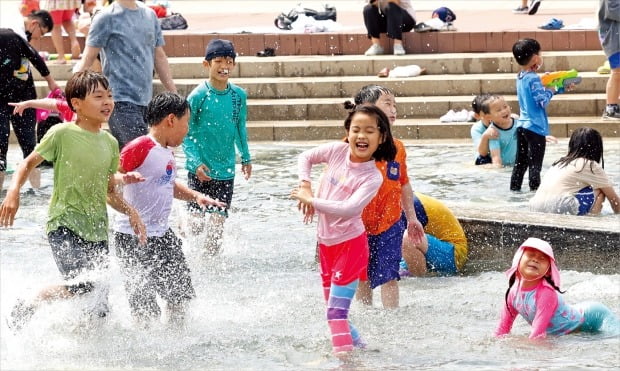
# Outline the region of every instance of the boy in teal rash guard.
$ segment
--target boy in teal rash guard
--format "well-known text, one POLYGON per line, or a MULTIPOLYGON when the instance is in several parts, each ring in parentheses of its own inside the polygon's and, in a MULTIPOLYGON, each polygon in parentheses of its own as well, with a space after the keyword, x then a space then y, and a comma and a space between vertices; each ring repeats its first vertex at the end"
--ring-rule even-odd
MULTIPOLYGON (((216 254, 220 250, 224 222, 227 217, 233 193, 236 159, 235 146, 241 154, 242 171, 246 180, 250 178, 252 169, 251 160, 247 140, 246 119, 247 115, 246 92, 241 88, 227 81, 236 64, 235 59, 236 55, 233 44, 229 40, 213 39, 208 44, 203 65, 209 72, 209 79, 195 88, 187 98, 192 112, 189 124, 189 131, 183 143, 183 147, 186 157, 186 168, 188 172, 188 186, 210 197, 227 203, 225 208, 210 208, 205 211, 210 214, 208 230, 210 234, 206 240, 206 249, 208 254, 216 254)), ((188 207, 192 216, 191 232, 197 234, 203 230, 206 218, 202 209, 194 202, 189 202, 188 207)))

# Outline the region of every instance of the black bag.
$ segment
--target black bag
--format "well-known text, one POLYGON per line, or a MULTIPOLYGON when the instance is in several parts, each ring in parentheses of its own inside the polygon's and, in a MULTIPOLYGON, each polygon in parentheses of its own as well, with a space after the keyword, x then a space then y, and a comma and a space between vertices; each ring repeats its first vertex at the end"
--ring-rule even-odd
POLYGON ((161 29, 164 30, 182 30, 188 28, 188 24, 185 18, 181 14, 177 13, 172 13, 171 15, 160 19, 161 29))
POLYGON ((336 21, 337 17, 336 8, 332 6, 326 5, 324 7, 324 11, 320 12, 312 9, 306 8, 301 9, 297 8, 292 9, 288 14, 282 13, 276 17, 274 21, 274 25, 278 28, 284 30, 292 30, 292 23, 298 19, 298 15, 301 13, 308 17, 311 17, 318 21, 319 20, 330 20, 336 21))

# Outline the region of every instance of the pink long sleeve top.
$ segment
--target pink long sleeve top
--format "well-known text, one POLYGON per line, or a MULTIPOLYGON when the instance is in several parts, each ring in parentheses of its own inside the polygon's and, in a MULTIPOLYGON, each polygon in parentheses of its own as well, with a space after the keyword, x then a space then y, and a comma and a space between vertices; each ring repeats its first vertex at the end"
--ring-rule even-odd
POLYGON ((328 164, 313 201, 313 206, 318 215, 317 240, 322 244, 329 246, 343 242, 356 237, 364 233, 365 229, 361 216, 363 210, 376 194, 383 180, 374 160, 361 163, 350 162, 350 149, 348 143, 340 142, 335 142, 322 145, 304 152, 298 157, 299 181, 311 181, 310 173, 313 165, 323 163, 328 164))
POLYGON ((516 317, 519 313, 532 327, 529 339, 544 338, 547 334, 554 335, 563 335, 571 332, 578 328, 584 321, 583 313, 579 310, 565 303, 562 295, 546 283, 542 281, 536 286, 529 289, 518 288, 516 284, 511 288, 508 297, 508 307, 504 304, 500 321, 495 333, 496 336, 501 336, 509 333, 516 317))

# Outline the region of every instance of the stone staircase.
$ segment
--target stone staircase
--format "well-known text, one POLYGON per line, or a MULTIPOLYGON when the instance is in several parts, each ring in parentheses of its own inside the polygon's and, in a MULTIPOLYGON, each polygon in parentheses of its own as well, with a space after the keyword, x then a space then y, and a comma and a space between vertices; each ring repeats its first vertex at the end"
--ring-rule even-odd
MULTIPOLYGON (((317 56, 239 57, 231 81, 246 89, 248 96, 248 128, 251 140, 316 140, 342 137, 342 123, 346 114, 341 103, 350 98, 364 85, 374 83, 389 87, 396 93, 399 117, 395 131, 399 137, 413 139, 469 138, 470 122, 441 123, 438 118, 450 110, 469 109, 474 95, 487 92, 503 95, 515 113, 519 113, 515 90, 515 77, 518 67, 508 52, 464 53, 408 55, 396 58, 389 56, 368 57, 359 55, 317 56), (410 78, 380 78, 375 75, 380 69, 413 64, 426 68, 427 74, 410 78)), ((583 80, 574 92, 556 96, 548 108, 552 128, 551 133, 558 137, 568 137, 573 128, 584 125, 594 126, 606 137, 619 137, 620 122, 602 120, 600 116, 605 104, 605 87, 609 75, 600 75, 595 72, 605 59, 600 51, 556 51, 544 53, 544 70, 549 71, 577 68, 583 80)), ((179 93, 187 95, 197 85, 207 78, 199 57, 177 57, 168 59, 179 93)), ((60 86, 64 86, 71 73, 71 65, 49 65, 60 86)), ((37 90, 40 97, 46 96, 47 84, 37 76, 37 90)), ((154 83, 156 92, 163 89, 157 79, 154 83)))

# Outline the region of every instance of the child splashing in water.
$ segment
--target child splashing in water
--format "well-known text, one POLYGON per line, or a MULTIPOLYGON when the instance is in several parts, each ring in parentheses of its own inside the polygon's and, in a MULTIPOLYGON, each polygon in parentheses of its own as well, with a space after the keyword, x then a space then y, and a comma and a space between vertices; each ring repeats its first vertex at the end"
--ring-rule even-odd
MULTIPOLYGON (((383 182, 377 194, 363 211, 362 218, 368 234, 369 254, 368 276, 369 280, 361 280, 356 298, 365 304, 372 305, 372 289, 381 286, 381 295, 382 303, 385 308, 395 308, 399 306, 399 289, 398 284, 400 263, 402 256, 401 247, 403 239, 403 233, 406 228, 408 238, 418 245, 424 236, 423 228, 417 219, 413 201, 414 197, 412 187, 407 173, 406 152, 404 145, 400 140, 394 138, 394 144, 397 150, 394 160, 390 161, 376 161, 376 165, 383 177, 383 182)), ((372 104, 381 109, 387 116, 391 126, 396 122, 397 110, 394 94, 390 89, 377 85, 368 85, 361 88, 354 98, 355 105, 366 104, 372 104)), ((345 101, 345 108, 349 108, 354 105, 349 101, 345 101)))
POLYGON ((566 304, 560 290, 560 276, 551 246, 547 242, 537 238, 528 238, 518 249, 513 259, 512 266, 506 273, 509 278, 509 287, 506 294, 500 321, 495 333, 496 336, 501 336, 509 333, 518 313, 526 319, 533 327, 529 339, 544 339, 547 335, 562 335, 577 331, 594 332, 602 331, 611 333, 615 335, 620 334, 620 320, 605 305, 595 302, 586 302, 575 305, 566 304))
POLYGON ((351 111, 344 124, 347 134, 347 142, 337 142, 325 144, 304 152, 298 157, 300 186, 292 190, 291 198, 298 200, 300 209, 305 213, 305 222, 312 221, 311 215, 315 210, 318 214, 319 220, 317 234, 321 275, 324 295, 327 302, 327 320, 332 336, 333 350, 337 357, 346 359, 355 346, 363 347, 363 343, 357 330, 348 320, 349 307, 357 289, 360 279, 367 280, 368 250, 368 241, 361 215, 363 210, 376 194, 383 180, 374 161, 392 161, 396 153, 388 119, 380 109, 374 106, 357 106, 351 111), (310 174, 312 166, 321 163, 328 164, 315 198, 312 191, 310 174))

